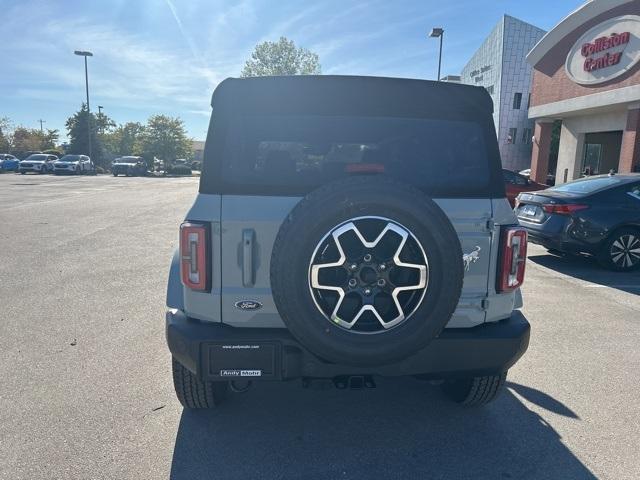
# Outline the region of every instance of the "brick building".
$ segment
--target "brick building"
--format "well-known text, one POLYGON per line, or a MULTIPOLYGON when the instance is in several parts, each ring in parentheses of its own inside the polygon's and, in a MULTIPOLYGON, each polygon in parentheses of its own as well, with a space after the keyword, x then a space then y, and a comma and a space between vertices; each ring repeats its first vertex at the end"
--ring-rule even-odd
POLYGON ((587 174, 607 173, 611 170, 622 172, 638 171, 640 167, 640 0, 591 0, 571 13, 543 37, 527 55, 527 60, 533 68, 533 79, 529 118, 535 120, 534 141, 531 160, 532 179, 544 182, 548 171, 556 175, 556 183, 563 183, 587 174), (553 121, 561 121, 557 166, 553 172, 548 166, 553 121))

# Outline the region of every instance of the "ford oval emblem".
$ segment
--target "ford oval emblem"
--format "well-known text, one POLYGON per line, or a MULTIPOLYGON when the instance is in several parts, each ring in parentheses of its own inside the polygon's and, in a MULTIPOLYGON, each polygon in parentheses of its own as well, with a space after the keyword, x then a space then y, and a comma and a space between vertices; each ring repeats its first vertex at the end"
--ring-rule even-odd
POLYGON ((262 304, 260 302, 249 300, 243 300, 235 303, 235 307, 241 310, 246 311, 250 311, 257 310, 261 308, 262 308, 262 304))

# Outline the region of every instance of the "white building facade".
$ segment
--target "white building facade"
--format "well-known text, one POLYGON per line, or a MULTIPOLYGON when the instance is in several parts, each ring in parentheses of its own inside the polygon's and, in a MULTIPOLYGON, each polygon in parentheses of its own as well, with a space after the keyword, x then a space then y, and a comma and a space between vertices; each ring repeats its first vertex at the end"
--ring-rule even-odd
POLYGON ((532 69, 526 60, 526 55, 543 36, 545 31, 511 16, 504 15, 463 69, 461 75, 461 83, 485 87, 493 99, 494 105, 494 119, 503 167, 512 170, 518 170, 529 168, 531 158, 533 129, 534 123, 528 117, 528 111, 532 79, 532 69))

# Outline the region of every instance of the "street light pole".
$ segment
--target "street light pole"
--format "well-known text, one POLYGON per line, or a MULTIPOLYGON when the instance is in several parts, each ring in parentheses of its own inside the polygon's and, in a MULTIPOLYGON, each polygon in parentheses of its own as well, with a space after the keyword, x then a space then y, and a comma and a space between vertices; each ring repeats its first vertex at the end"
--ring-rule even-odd
POLYGON ((105 108, 101 105, 98 105, 98 114, 99 130, 101 135, 103 132, 103 126, 104 124, 102 122, 102 109, 105 108))
POLYGON ((88 74, 88 70, 87 57, 94 55, 88 51, 80 51, 76 50, 73 54, 84 57, 85 75, 86 99, 87 109, 88 117, 87 115, 88 133, 88 151, 89 157, 93 156, 92 155, 91 130, 91 113, 89 99, 88 74))
POLYGON ((439 36, 440 41, 439 48, 438 71, 437 81, 440 81, 441 75, 441 69, 442 51, 443 39, 444 29, 438 27, 434 27, 429 35, 429 36, 434 38, 439 36))

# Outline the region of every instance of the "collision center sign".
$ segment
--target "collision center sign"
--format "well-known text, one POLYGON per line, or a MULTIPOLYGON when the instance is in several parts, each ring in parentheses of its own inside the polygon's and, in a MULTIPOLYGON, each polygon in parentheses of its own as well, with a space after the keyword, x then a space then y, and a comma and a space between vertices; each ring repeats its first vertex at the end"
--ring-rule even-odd
POLYGON ((592 28, 579 38, 568 54, 565 65, 566 73, 574 82, 585 85, 592 85, 606 82, 623 74, 631 69, 640 59, 640 16, 632 15, 627 15, 608 20, 592 28))

